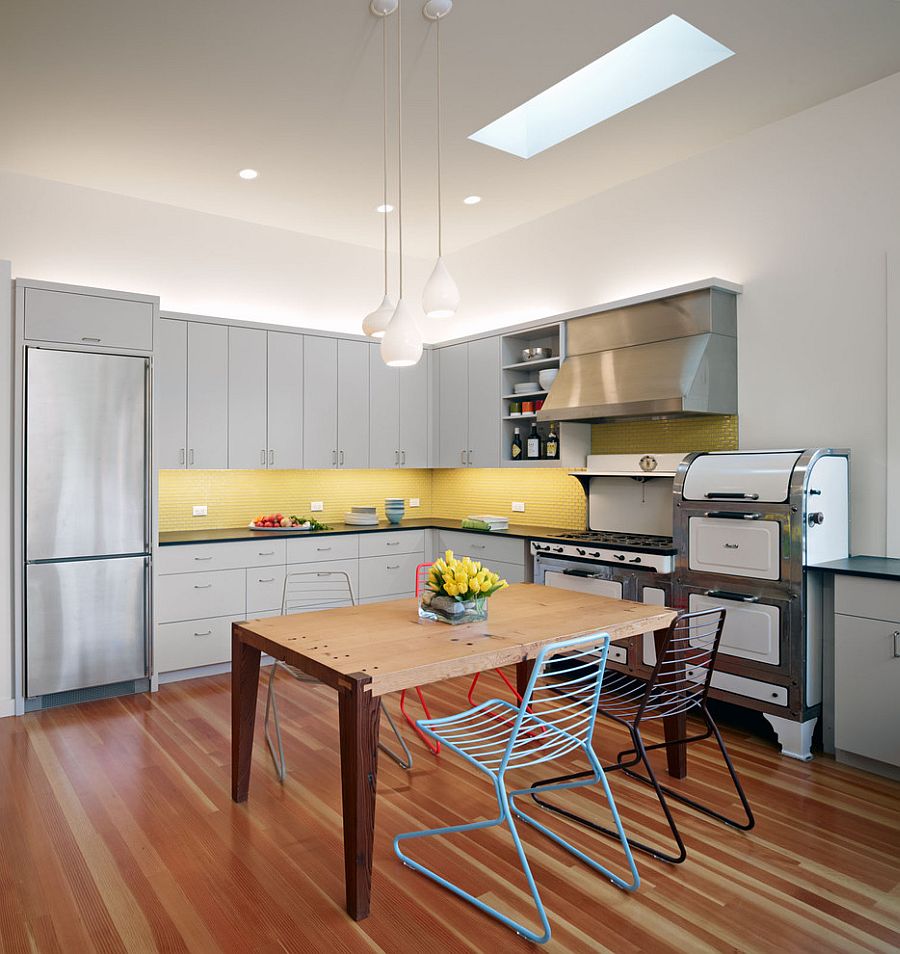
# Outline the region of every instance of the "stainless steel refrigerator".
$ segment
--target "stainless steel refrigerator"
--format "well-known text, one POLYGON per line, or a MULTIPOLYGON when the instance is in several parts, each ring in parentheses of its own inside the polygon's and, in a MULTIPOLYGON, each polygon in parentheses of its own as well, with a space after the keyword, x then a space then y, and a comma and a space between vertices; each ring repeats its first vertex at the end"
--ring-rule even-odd
POLYGON ((149 674, 150 585, 150 360, 142 357, 30 348, 26 352, 25 469, 25 695, 29 697, 141 679, 149 674))

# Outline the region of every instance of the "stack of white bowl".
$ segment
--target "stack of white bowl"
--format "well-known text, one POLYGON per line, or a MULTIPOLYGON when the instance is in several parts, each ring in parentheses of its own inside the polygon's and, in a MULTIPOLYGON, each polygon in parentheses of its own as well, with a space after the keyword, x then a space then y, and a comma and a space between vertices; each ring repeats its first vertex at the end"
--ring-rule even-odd
POLYGON ((388 520, 392 524, 398 524, 402 519, 405 513, 405 503, 404 498, 385 498, 385 514, 388 520))

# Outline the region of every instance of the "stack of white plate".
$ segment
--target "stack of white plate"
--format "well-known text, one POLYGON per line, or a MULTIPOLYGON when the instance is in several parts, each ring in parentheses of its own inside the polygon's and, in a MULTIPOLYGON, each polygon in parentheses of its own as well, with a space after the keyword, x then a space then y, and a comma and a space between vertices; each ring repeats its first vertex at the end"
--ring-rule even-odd
POLYGON ((345 523, 349 525, 366 526, 377 525, 378 521, 376 507, 372 506, 351 507, 351 512, 345 513, 345 523))
POLYGON ((514 385, 513 390, 515 394, 528 394, 537 392, 542 390, 538 381, 529 381, 514 385))
POLYGON ((491 530, 507 530, 509 525, 508 517, 488 514, 477 514, 473 515, 469 515, 467 519, 479 521, 489 524, 491 530))

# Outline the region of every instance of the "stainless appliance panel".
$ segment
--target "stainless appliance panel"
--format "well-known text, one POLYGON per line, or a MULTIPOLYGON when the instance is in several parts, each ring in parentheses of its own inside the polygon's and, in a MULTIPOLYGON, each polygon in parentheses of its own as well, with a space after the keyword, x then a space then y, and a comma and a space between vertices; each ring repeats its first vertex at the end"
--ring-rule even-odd
POLYGON ((147 475, 149 471, 148 449, 148 362, 147 358, 29 348, 27 353, 26 430, 26 561, 33 561, 148 552, 149 546, 147 475))
POLYGON ((33 696, 141 678, 148 675, 147 650, 149 563, 147 557, 130 557, 27 565, 26 570, 26 696, 33 696))

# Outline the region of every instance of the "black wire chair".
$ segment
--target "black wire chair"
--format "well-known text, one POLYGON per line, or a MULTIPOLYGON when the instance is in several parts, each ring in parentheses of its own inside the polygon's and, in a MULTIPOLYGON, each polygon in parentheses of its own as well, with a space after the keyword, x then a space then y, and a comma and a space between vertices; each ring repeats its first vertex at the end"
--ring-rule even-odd
MULTIPOLYGON (((746 831, 754 827, 755 821, 749 803, 718 728, 707 707, 707 698, 725 619, 725 609, 715 609, 680 615, 670 626, 658 647, 658 659, 652 674, 647 681, 607 669, 602 686, 597 713, 624 726, 631 736, 631 747, 618 753, 615 764, 604 766, 606 772, 619 771, 653 788, 662 808, 677 849, 677 855, 629 838, 630 846, 660 860, 675 864, 683 862, 688 854, 666 799, 674 799, 735 829, 746 831), (686 745, 711 738, 716 741, 743 809, 743 819, 733 819, 660 783, 648 759, 648 752, 671 745, 686 745), (705 721, 706 730, 700 733, 649 745, 644 743, 640 729, 645 722, 660 720, 694 711, 705 721), (632 770, 641 763, 646 774, 632 770)), ((533 800, 543 807, 598 832, 618 839, 618 833, 561 806, 549 802, 536 792, 532 792, 533 800)), ((582 772, 534 782, 532 789, 585 777, 591 773, 582 772)))

